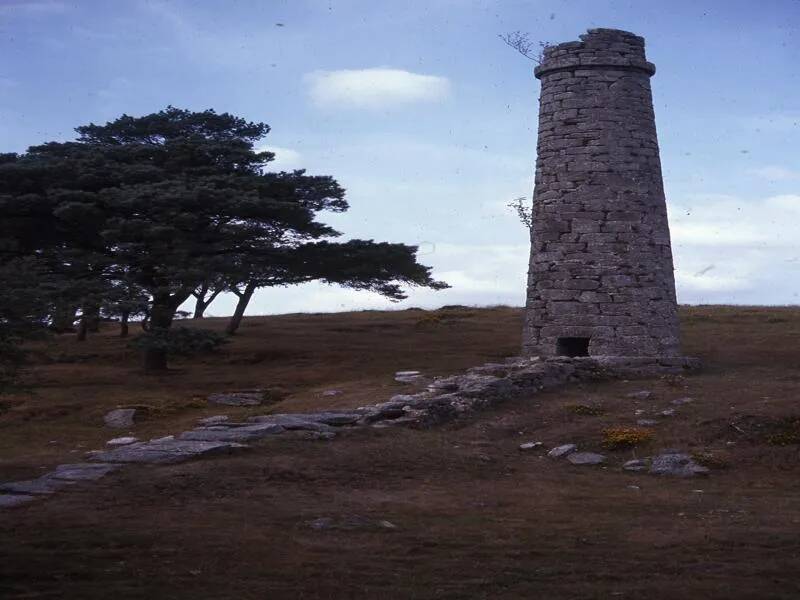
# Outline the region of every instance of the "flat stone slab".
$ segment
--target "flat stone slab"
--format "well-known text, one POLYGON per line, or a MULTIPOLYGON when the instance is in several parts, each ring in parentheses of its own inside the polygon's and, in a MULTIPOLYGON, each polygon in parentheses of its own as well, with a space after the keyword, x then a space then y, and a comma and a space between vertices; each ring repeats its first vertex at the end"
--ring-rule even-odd
POLYGON ((596 465, 604 463, 606 461, 606 457, 600 454, 591 452, 575 452, 577 453, 572 453, 567 456, 567 461, 574 465, 596 465))
POLYGON ((564 444, 553 448, 549 451, 547 455, 552 458, 559 458, 569 454, 577 450, 577 446, 574 444, 564 444))
POLYGON ((126 436, 124 437, 120 437, 111 439, 106 442, 107 445, 112 446, 119 446, 131 444, 139 441, 138 438, 130 436, 126 436))
POLYGON ((55 493, 58 489, 72 484, 74 482, 51 478, 49 474, 39 478, 30 480, 11 482, 0 485, 0 492, 15 494, 32 495, 49 495, 55 493))
POLYGON ((106 426, 114 428, 129 428, 133 426, 136 409, 118 409, 108 412, 104 417, 104 421, 106 426))
POLYGON ((265 423, 240 427, 211 427, 194 430, 182 433, 178 436, 178 440, 212 441, 235 442, 251 441, 284 432, 285 428, 279 425, 271 423, 265 423))
POLYGON ((524 451, 535 449, 543 446, 543 442, 536 441, 532 442, 527 442, 519 445, 519 450, 524 451))
POLYGON ((636 472, 640 471, 644 471, 648 469, 650 464, 649 459, 633 459, 626 462, 622 465, 623 470, 636 472))
POLYGON ((36 500, 36 497, 31 495, 15 494, 0 494, 0 509, 5 508, 12 508, 26 504, 36 500))
POLYGON ((229 420, 229 416, 225 415, 216 415, 214 416, 207 417, 198 420, 198 424, 206 426, 212 425, 216 425, 224 423, 229 420))
POLYGON ((91 460, 100 462, 125 463, 172 464, 186 461, 197 457, 228 453, 246 447, 241 444, 219 441, 175 440, 165 440, 167 441, 150 442, 135 444, 93 454, 91 460))
POLYGON ((395 381, 402 383, 414 383, 424 380, 422 373, 419 371, 397 371, 394 377, 395 381))
POLYGON ((267 415, 252 417, 248 421, 259 423, 271 423, 280 425, 286 429, 294 429, 313 428, 314 424, 319 424, 335 426, 349 425, 355 423, 364 416, 362 413, 355 412, 337 411, 326 411, 328 412, 267 415))
POLYGON ((233 392, 217 393, 209 395, 207 399, 211 404, 233 406, 254 406, 262 404, 264 399, 264 391, 241 391, 239 392, 233 392))
POLYGON ((90 463, 60 464, 53 473, 49 474, 50 477, 61 480, 74 481, 95 481, 116 470, 122 467, 118 464, 90 463))

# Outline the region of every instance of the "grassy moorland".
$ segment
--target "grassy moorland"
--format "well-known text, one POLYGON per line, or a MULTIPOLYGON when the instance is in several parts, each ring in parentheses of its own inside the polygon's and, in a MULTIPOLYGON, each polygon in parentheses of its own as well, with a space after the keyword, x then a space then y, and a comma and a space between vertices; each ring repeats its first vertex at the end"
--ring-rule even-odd
MULTIPOLYGON (((330 442, 278 439, 263 441, 246 453, 172 466, 128 468, 95 484, 77 486, 51 499, 0 513, 0 598, 532 598, 800 598, 800 407, 800 308, 714 307, 682 309, 684 352, 704 359, 705 370, 690 377, 583 384, 504 404, 489 411, 433 430, 377 429, 342 434, 330 442), (618 468, 625 459, 672 447, 690 451, 713 470, 709 478, 681 480, 626 473, 618 468), (695 399, 653 428, 654 438, 636 450, 603 451, 602 429, 635 425, 638 411, 657 412, 684 396, 695 399), (534 439, 551 446, 569 441, 610 456, 607 468, 577 467, 518 450, 519 443, 534 439), (343 525, 317 530, 308 523, 326 517, 343 525), (646 389, 654 393, 650 400, 631 400, 626 393, 646 389), (384 519, 396 527, 371 526, 384 519)), ((381 401, 408 388, 391 380, 395 370, 418 369, 437 376, 514 354, 519 346, 521 311, 509 308, 436 311, 369 312, 249 318, 222 354, 175 362, 169 374, 145 377, 137 368, 137 357, 110 327, 82 344, 65 335, 33 348, 36 362, 26 371, 22 387, 0 399, 0 481, 30 477, 59 462, 75 461, 120 432, 103 427, 102 414, 118 406, 138 406, 142 417, 132 432, 142 438, 179 432, 208 414, 244 415, 352 406, 381 401), (204 398, 210 392, 258 387, 270 389, 274 402, 258 409, 209 408, 204 398), (324 397, 329 388, 343 393, 324 397)), ((208 318, 201 326, 222 329, 224 322, 208 318)))

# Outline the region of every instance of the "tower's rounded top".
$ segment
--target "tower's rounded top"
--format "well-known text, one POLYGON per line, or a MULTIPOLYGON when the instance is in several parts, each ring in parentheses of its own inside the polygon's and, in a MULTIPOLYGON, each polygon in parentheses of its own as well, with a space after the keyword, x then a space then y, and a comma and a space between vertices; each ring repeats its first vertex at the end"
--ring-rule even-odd
POLYGON ((644 38, 623 30, 603 28, 595 28, 580 36, 580 41, 567 42, 544 48, 541 64, 533 71, 537 78, 554 71, 581 69, 595 69, 636 70, 643 71, 652 76, 655 72, 655 66, 646 60, 644 47, 645 43, 644 38))

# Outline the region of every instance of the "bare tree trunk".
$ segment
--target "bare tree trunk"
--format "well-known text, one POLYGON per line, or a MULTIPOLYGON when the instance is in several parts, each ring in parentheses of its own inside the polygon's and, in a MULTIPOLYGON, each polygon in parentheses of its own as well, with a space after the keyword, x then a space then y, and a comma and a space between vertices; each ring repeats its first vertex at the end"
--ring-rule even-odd
POLYGON ((235 292, 239 299, 233 315, 232 316, 226 329, 226 333, 230 335, 235 334, 241 324, 247 306, 256 288, 255 282, 248 282, 245 287, 244 291, 240 292, 236 291, 235 292))
POLYGON ((86 340, 87 338, 88 327, 87 323, 86 318, 82 316, 79 322, 78 327, 76 339, 77 341, 82 342, 86 340))
MULTIPOLYGON (((166 336, 170 329, 177 309, 183 302, 191 296, 191 290, 178 292, 174 294, 153 295, 153 300, 150 310, 148 332, 157 336, 161 335, 166 336)), ((168 351, 161 345, 149 345, 144 349, 143 364, 144 370, 148 372, 158 372, 167 370, 168 351)))
POLYGON ((222 289, 214 289, 210 297, 206 298, 210 286, 206 283, 204 283, 199 290, 193 293, 196 300, 193 317, 193 319, 203 319, 205 311, 219 294, 221 293, 222 289))
POLYGON ((119 336, 123 338, 128 336, 129 332, 129 321, 130 311, 122 310, 120 318, 120 332, 119 336))
POLYGON ((100 313, 100 309, 98 305, 91 304, 83 307, 82 312, 82 321, 85 321, 87 329, 90 332, 95 333, 99 331, 100 313))
MULTIPOLYGON (((160 298, 154 296, 149 318, 148 332, 157 335, 166 335, 170 328, 174 317, 175 309, 168 296, 160 298)), ((149 345, 144 349, 143 364, 144 370, 150 372, 164 371, 167 370, 167 350, 163 347, 159 345, 149 345)))

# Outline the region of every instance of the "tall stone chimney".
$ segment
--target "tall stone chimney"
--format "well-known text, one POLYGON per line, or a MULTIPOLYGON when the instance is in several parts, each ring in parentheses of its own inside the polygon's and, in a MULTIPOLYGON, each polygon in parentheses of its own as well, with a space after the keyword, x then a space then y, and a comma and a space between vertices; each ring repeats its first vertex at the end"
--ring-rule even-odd
POLYGON ((534 75, 541 80, 539 123, 530 260, 523 352, 529 355, 554 356, 677 357, 680 353, 678 320, 670 240, 650 84, 656 67, 645 59, 644 38, 616 29, 591 29, 578 40, 546 48, 534 75))

